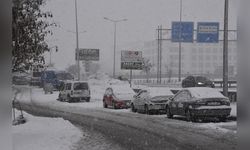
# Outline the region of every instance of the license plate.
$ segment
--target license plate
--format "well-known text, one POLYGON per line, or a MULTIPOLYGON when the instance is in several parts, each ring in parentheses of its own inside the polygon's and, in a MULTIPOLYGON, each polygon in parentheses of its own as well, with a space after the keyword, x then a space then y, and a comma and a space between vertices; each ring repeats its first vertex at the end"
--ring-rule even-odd
POLYGON ((209 102, 208 105, 211 106, 217 106, 221 104, 218 102, 209 102))

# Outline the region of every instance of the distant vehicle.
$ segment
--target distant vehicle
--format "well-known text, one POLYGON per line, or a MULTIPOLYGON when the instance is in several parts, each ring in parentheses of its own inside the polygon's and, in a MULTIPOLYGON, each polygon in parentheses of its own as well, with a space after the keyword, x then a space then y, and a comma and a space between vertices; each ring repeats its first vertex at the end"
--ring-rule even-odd
POLYGON ((105 91, 103 98, 103 106, 104 108, 111 107, 115 109, 122 108, 129 108, 130 106, 131 100, 132 100, 135 93, 129 86, 130 85, 115 85, 108 87, 105 91))
POLYGON ((212 88, 204 87, 196 87, 192 88, 185 88, 179 91, 168 103, 166 107, 167 114, 168 118, 172 118, 174 114, 175 115, 179 115, 186 116, 187 120, 190 121, 195 121, 198 119, 213 118, 217 118, 221 120, 221 121, 225 121, 230 114, 231 110, 229 99, 221 94, 218 90, 212 88))
POLYGON ((147 114, 149 114, 153 112, 164 112, 165 114, 165 108, 168 101, 174 94, 168 88, 156 87, 151 87, 147 89, 143 89, 135 95, 133 100, 131 104, 131 110, 134 112, 143 112, 147 114))
POLYGON ((21 72, 14 72, 12 75, 12 83, 16 85, 29 85, 31 80, 31 76, 27 73, 25 72, 19 73, 21 72))
POLYGON ((71 102, 79 102, 83 100, 87 102, 89 102, 91 97, 90 94, 90 89, 88 83, 89 82, 81 81, 65 81, 61 87, 61 88, 59 92, 58 100, 61 101, 65 101, 70 103, 71 102))
POLYGON ((209 87, 214 88, 215 86, 213 82, 207 78, 202 76, 189 76, 185 78, 182 82, 182 86, 183 88, 190 87, 209 87))
POLYGON ((43 86, 47 83, 51 83, 56 90, 59 90, 60 87, 63 82, 64 81, 68 80, 72 80, 74 79, 73 75, 72 75, 69 73, 65 71, 50 70, 46 70, 42 72, 41 79, 42 86, 43 86))
POLYGON ((34 86, 38 86, 41 87, 41 75, 43 71, 44 71, 47 66, 40 62, 35 62, 32 66, 30 72, 31 70, 31 78, 30 85, 34 86))

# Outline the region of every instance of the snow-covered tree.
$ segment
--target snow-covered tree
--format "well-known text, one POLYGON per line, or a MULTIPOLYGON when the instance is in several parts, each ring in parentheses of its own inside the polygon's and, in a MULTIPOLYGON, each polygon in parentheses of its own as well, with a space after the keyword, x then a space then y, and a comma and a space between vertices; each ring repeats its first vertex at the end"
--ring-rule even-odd
POLYGON ((45 37, 48 35, 52 35, 52 31, 48 28, 57 24, 49 22, 48 20, 53 17, 51 12, 43 12, 40 7, 45 4, 45 0, 13 0, 12 13, 12 48, 13 46, 12 53, 12 71, 21 71, 28 70, 34 62, 45 63, 44 60, 43 53, 49 50, 47 43, 45 41, 45 37))

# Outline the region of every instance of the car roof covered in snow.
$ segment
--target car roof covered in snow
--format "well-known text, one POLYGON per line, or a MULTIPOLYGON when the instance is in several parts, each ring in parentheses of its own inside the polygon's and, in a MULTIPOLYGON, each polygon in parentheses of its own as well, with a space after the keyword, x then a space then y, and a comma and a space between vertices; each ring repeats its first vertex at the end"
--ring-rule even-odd
POLYGON ((166 87, 148 87, 141 90, 145 90, 149 92, 150 96, 154 97, 159 96, 171 96, 175 95, 171 92, 170 88, 166 87))
POLYGON ((125 85, 127 84, 123 85, 125 84, 121 85, 109 85, 108 88, 112 88, 114 93, 124 93, 125 94, 126 93, 135 94, 135 93, 131 87, 130 88, 129 84, 125 85))
POLYGON ((191 95, 196 98, 227 98, 221 93, 219 93, 221 92, 217 89, 206 87, 192 87, 190 88, 184 88, 187 89, 189 92, 190 90, 191 95))

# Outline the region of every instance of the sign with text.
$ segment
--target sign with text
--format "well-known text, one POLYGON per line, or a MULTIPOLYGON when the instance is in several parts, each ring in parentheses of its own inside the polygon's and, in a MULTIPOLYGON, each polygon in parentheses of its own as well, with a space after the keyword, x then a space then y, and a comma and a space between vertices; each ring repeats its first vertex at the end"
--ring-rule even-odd
POLYGON ((197 42, 200 43, 218 43, 219 41, 219 23, 217 22, 199 22, 197 26, 197 42))
MULTIPOLYGON (((99 61, 99 55, 100 57, 99 50, 100 49, 79 49, 79 60, 82 61, 82 60, 87 61, 99 61)), ((76 57, 75 57, 77 61, 77 51, 76 53, 76 57)))
POLYGON ((172 38, 171 36, 172 42, 191 42, 191 43, 193 42, 193 38, 194 24, 193 22, 172 22, 172 38))
POLYGON ((142 52, 140 51, 121 51, 121 69, 127 69, 140 70, 142 69, 143 61, 142 56, 142 52))

